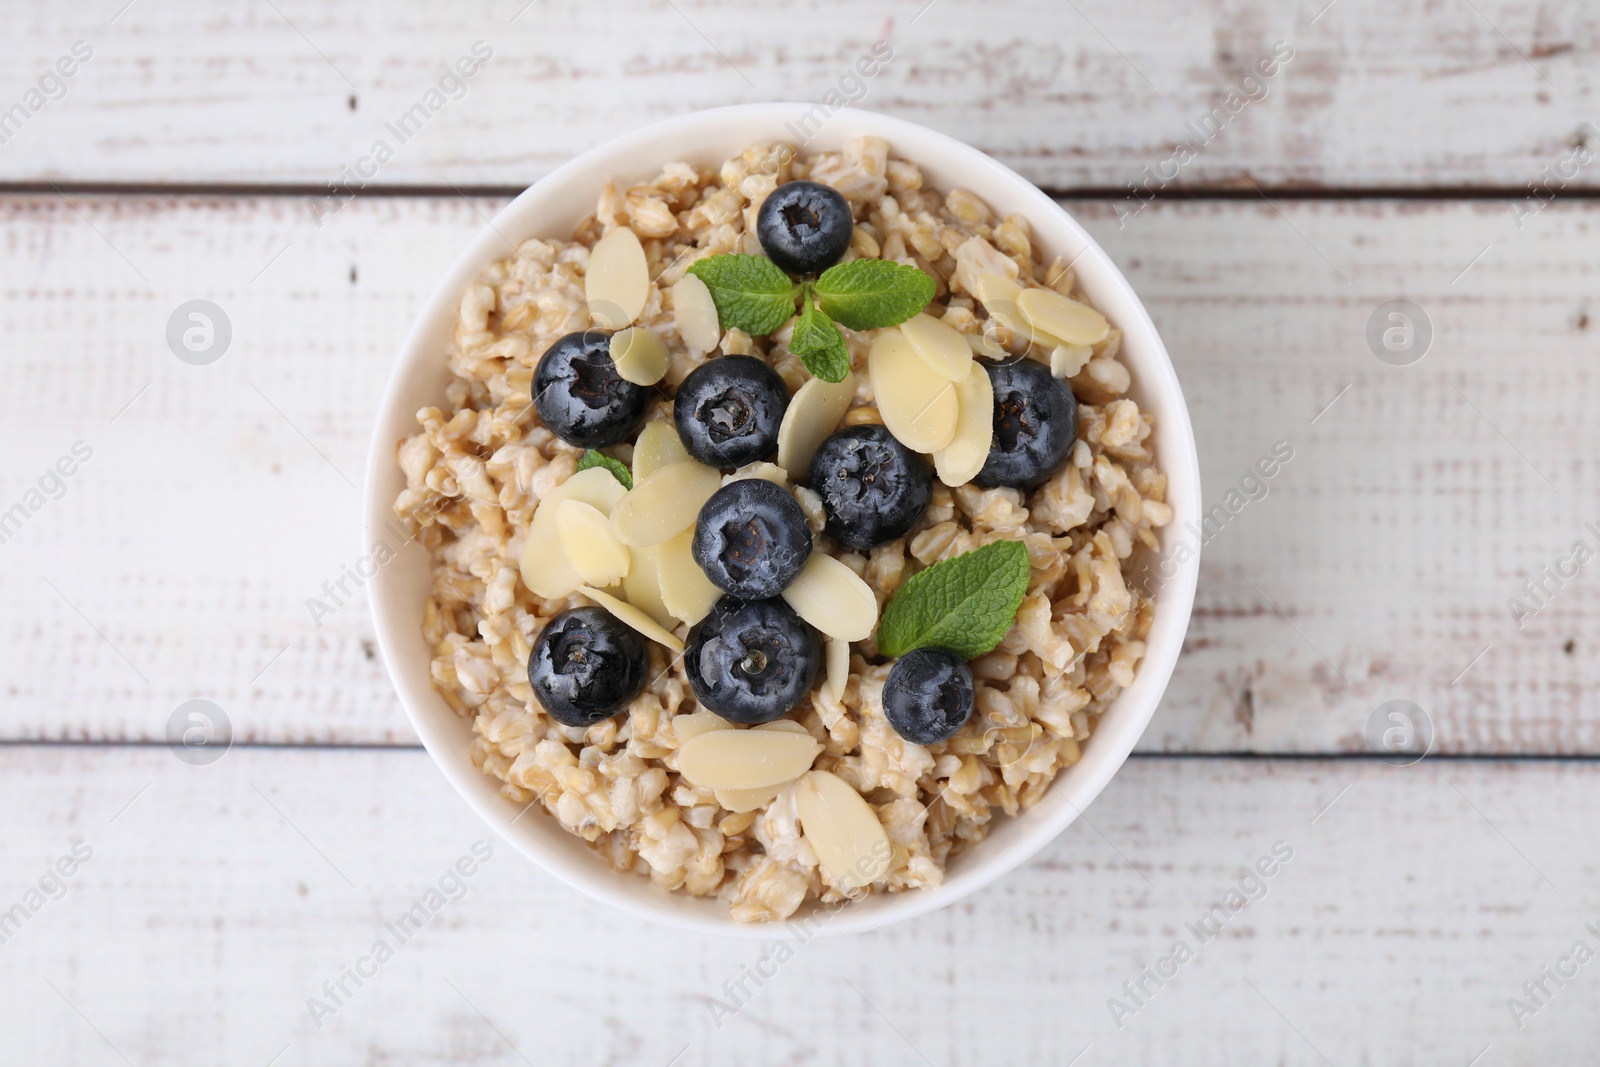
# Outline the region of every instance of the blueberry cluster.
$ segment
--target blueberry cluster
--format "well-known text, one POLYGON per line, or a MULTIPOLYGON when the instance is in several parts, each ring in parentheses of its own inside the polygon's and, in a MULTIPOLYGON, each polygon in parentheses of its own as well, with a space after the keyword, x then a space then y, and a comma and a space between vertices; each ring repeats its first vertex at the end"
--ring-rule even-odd
MULTIPOLYGON (((724 596, 691 632, 685 653, 685 670, 699 703, 732 722, 755 725, 785 716, 806 697, 820 670, 823 649, 818 635, 782 597, 813 552, 813 536, 802 508, 784 487, 756 477, 729 482, 710 497, 698 514, 692 538, 692 558, 724 596)), ((934 473, 927 458, 902 444, 884 426, 868 424, 835 431, 815 451, 806 479, 823 504, 826 534, 846 548, 862 553, 907 535, 930 506, 934 473)), ((577 608, 549 620, 533 645, 527 675, 540 704, 561 724, 584 728, 623 711, 645 687, 649 656, 642 636, 600 608, 577 608)), ((710 360, 685 377, 673 400, 673 424, 687 454, 702 464, 726 470, 776 457, 778 433, 791 398, 784 381, 764 360, 732 354, 710 360)), ((565 442, 584 449, 600 449, 632 439, 645 419, 652 389, 623 380, 610 356, 608 331, 588 330, 563 336, 543 355, 533 376, 533 401, 544 426, 565 442)), ((994 432, 988 458, 974 482, 984 487, 1032 488, 1057 471, 1076 439, 1078 410, 1070 389, 1036 361, 1018 359, 984 365, 994 391, 994 432)), ((850 245, 853 223, 848 204, 836 190, 812 181, 783 184, 765 199, 757 215, 757 238, 769 259, 791 275, 814 275, 840 260, 850 245)), ((883 689, 883 713, 899 735, 916 744, 933 744, 957 733, 974 713, 975 687, 971 670, 958 653, 945 648, 919 648, 898 659, 883 689)))

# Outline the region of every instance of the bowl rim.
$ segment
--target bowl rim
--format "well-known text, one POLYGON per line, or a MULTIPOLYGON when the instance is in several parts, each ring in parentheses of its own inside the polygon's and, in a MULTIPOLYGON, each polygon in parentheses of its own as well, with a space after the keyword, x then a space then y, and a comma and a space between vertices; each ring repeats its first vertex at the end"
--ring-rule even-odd
MULTIPOLYGON (((1103 713, 1078 763, 1059 774, 1038 804, 1013 820, 1003 849, 994 834, 962 857, 962 870, 936 887, 874 896, 859 905, 827 910, 824 923, 804 938, 857 933, 928 914, 980 890, 1030 859, 1074 821, 1121 767, 1151 719, 1174 670, 1192 610, 1200 557, 1199 538, 1175 560, 1169 555, 1178 534, 1198 522, 1200 500, 1198 452, 1177 372, 1146 309, 1122 273, 1076 219, 1025 178, 965 142, 906 120, 850 107, 834 110, 803 147, 824 151, 860 134, 879 136, 928 171, 954 166, 979 179, 962 185, 1005 189, 1004 199, 1021 205, 1034 231, 1052 230, 1080 249, 1072 262, 1098 307, 1113 306, 1137 392, 1156 397, 1146 408, 1156 414, 1159 457, 1174 518, 1162 531, 1164 575, 1144 659, 1132 685, 1103 713)), ((535 182, 501 209, 462 250, 424 302, 405 337, 382 395, 370 444, 363 493, 362 545, 371 546, 394 527, 395 442, 415 428, 415 408, 400 410, 418 374, 441 370, 442 354, 431 337, 444 321, 453 326, 460 294, 487 264, 504 257, 519 218, 581 180, 592 204, 599 191, 590 174, 647 176, 675 158, 693 157, 695 144, 730 128, 770 127, 767 138, 785 141, 784 126, 818 106, 800 101, 737 105, 694 111, 632 130, 583 152, 535 182), (655 146, 664 141, 681 142, 677 155, 661 155, 655 146)), ((397 562, 386 562, 369 580, 371 613, 382 660, 406 715, 436 765, 463 799, 499 836, 562 882, 625 912, 692 932, 770 941, 798 923, 736 923, 720 900, 665 892, 635 873, 617 872, 585 846, 586 862, 514 828, 521 813, 470 760, 471 721, 457 716, 437 693, 403 670, 404 645, 421 639, 404 621, 420 614, 420 603, 408 613, 397 562)), ((397 555, 426 559, 414 544, 397 555)), ((572 843, 580 840, 556 826, 572 843)))

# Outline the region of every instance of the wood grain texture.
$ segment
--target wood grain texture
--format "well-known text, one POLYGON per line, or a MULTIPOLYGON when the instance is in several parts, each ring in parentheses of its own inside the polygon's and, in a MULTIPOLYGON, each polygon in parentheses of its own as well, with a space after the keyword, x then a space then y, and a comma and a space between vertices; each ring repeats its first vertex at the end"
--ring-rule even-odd
POLYGON ((1592 1037, 1600 983, 1589 964, 1518 1030, 1505 1001, 1589 934, 1600 855, 1582 828, 1600 818, 1600 787, 1587 764, 1428 761, 1403 771, 1365 762, 1134 759, 1081 820, 1035 860, 957 908, 865 936, 805 943, 719 1028, 709 1005, 774 951, 763 944, 692 936, 632 920, 557 884, 502 843, 424 927, 403 944, 386 927, 423 898, 485 832, 420 752, 234 751, 206 769, 182 765, 163 749, 30 747, 0 751, 0 806, 11 828, 0 843, 0 909, 9 909, 79 839, 94 855, 0 947, 0 1052, 9 1063, 255 1064, 466 1063, 716 1064, 1047 1063, 1099 1063, 1464 1064, 1492 1045, 1482 1063, 1578 1062, 1592 1037), (1118 1028, 1107 1004, 1182 939, 1199 952, 1118 1028), (306 1002, 385 938, 395 950, 386 962, 316 1027, 306 1002), (1256 897, 1203 945, 1192 930, 1279 841, 1293 856, 1246 889, 1256 897))
MULTIPOLYGON (((949 0, 905 0, 867 5, 823 0, 768 9, 728 0, 562 4, 536 0, 469 0, 463 3, 313 4, 302 1, 208 5, 203 16, 181 5, 101 0, 93 4, 18 5, 0 53, 7 61, 0 110, 11 107, 79 39, 95 50, 64 95, 30 116, 0 154, 0 179, 14 181, 327 183, 385 138, 397 154, 373 179, 380 184, 524 185, 577 152, 654 119, 733 102, 823 99, 876 39, 890 40, 895 57, 869 84, 860 105, 919 121, 979 146, 1046 187, 1119 189, 1168 157, 1281 40, 1296 50, 1294 59, 1202 147, 1177 180, 1187 186, 1289 185, 1319 187, 1523 186, 1566 155, 1600 113, 1600 11, 1578 2, 1393 5, 1357 0, 1264 6, 1239 0, 1203 5, 1022 0, 997 7, 949 0), (386 130, 478 39, 495 51, 486 69, 403 146, 386 130)), ((1574 181, 1600 188, 1600 172, 1591 163, 1574 181)))
MULTIPOLYGON (((1364 752, 1364 727, 1377 705, 1396 698, 1423 705, 1446 752, 1579 754, 1600 752, 1598 586, 1586 568, 1520 629, 1506 602, 1563 555, 1599 514, 1586 417, 1597 406, 1593 313, 1600 276, 1592 251, 1600 206, 1558 203, 1521 230, 1494 204, 1157 202, 1129 220, 1102 202, 1067 203, 1126 270, 1160 326, 1185 385, 1199 440, 1207 504, 1218 504, 1282 440, 1295 457, 1207 543, 1189 646, 1143 747, 1160 751, 1364 752), (1433 350, 1415 366, 1387 366, 1368 350, 1365 325, 1377 304, 1402 296, 1424 307, 1434 326, 1433 350)), ((7 238, 0 273, 12 358, 0 412, 0 503, 9 508, 79 439, 95 454, 0 550, 0 682, 8 696, 2 736, 15 739, 158 740, 178 703, 199 696, 221 703, 244 742, 414 743, 374 652, 364 597, 317 625, 306 603, 360 555, 357 490, 370 424, 399 340, 433 280, 497 204, 456 198, 360 198, 319 231, 294 198, 50 197, 0 200, 7 238), (213 299, 233 320, 233 347, 210 367, 181 364, 164 343, 168 315, 192 298, 213 299)))

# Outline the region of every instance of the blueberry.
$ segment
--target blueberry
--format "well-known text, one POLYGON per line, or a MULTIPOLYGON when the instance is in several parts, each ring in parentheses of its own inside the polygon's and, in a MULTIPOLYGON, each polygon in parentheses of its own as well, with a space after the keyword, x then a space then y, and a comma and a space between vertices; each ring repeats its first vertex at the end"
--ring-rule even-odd
POLYGON ((815 453, 809 470, 809 486, 820 495, 826 514, 826 531, 847 547, 863 551, 906 535, 930 504, 933 477, 927 459, 898 442, 882 425, 866 424, 841 430, 825 440, 815 453))
POLYGON ((928 745, 945 740, 957 733, 970 718, 975 704, 974 678, 968 665, 955 651, 940 647, 924 647, 907 653, 893 664, 882 691, 882 700, 885 716, 900 737, 917 744, 928 745))
POLYGON ((830 267, 840 259, 850 244, 853 226, 851 211, 844 197, 832 187, 811 181, 791 181, 776 188, 763 202, 757 217, 757 237, 766 255, 783 270, 793 274, 813 274, 830 267))
POLYGON ((765 362, 752 356, 734 355, 714 359, 693 370, 679 387, 674 404, 674 421, 682 444, 692 457, 709 466, 735 467, 772 457, 776 451, 778 430, 790 399, 786 385, 776 372, 765 362))
POLYGON ((812 536, 803 510, 790 493, 774 483, 758 478, 747 478, 729 483, 715 492, 699 512, 692 541, 692 555, 711 582, 727 594, 746 600, 757 600, 778 596, 800 573, 812 551, 812 536))
POLYGON ((1032 488, 1053 476, 1077 438, 1078 408, 1069 386, 1052 376, 1046 365, 1023 357, 999 364, 980 359, 992 382, 994 401, 994 433, 989 456, 973 482, 984 487, 1032 488))
POLYGON ((689 682, 700 704, 732 723, 757 724, 782 718, 807 696, 818 673, 822 656, 821 643, 815 631, 781 598, 745 602, 724 596, 690 635, 684 662, 689 682))
POLYGON ((652 390, 621 379, 609 352, 610 334, 600 329, 570 333, 556 341, 541 358, 533 377, 532 390, 535 406, 544 425, 569 445, 595 450, 615 444, 632 436, 642 424, 652 390))
POLYGON ((547 623, 534 642, 528 661, 528 679, 542 708, 559 723, 573 727, 587 727, 623 711, 644 688, 648 666, 648 654, 643 637, 600 607, 582 607, 562 612, 547 623))

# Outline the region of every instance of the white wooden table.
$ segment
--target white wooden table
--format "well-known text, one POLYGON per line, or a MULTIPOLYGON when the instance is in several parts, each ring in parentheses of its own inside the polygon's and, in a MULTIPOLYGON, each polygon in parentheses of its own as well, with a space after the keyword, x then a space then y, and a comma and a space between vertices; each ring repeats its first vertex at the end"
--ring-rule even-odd
POLYGON ((1590 1061, 1600 1015, 1600 962, 1578 963, 1574 942, 1599 950, 1600 562, 1547 580, 1600 514, 1595 412, 1600 409, 1600 163, 1563 162, 1600 145, 1600 10, 1589 4, 1459 0, 1427 5, 1072 0, 815 2, 769 11, 735 0, 470 0, 436 3, 7 1, 0 100, 4 387, 0 391, 0 508, 26 512, 0 545, 0 912, 21 904, 26 921, 0 932, 0 1062, 20 1064, 883 1064, 1512 1064, 1590 1061), (995 154, 1059 197, 1099 238, 1148 302, 1189 394, 1211 503, 1281 440, 1295 457, 1208 545, 1186 655, 1140 750, 1089 813, 1034 862, 957 908, 868 936, 806 944, 727 1019, 712 1009, 770 950, 649 927, 589 903, 499 844, 449 905, 358 987, 344 972, 485 833, 419 749, 376 659, 364 599, 317 623, 305 603, 359 555, 357 484, 372 416, 402 332, 449 259, 504 199, 574 152, 652 119, 722 102, 821 98, 880 37, 895 51, 860 103, 937 127, 995 154), (339 212, 328 214, 327 189, 478 40, 494 55, 339 212), (197 697, 225 708, 236 742, 220 763, 191 767, 164 744, 173 709, 197 697), (230 350, 208 367, 179 362, 164 340, 169 316, 195 298, 215 302, 232 322, 230 350), (1436 754, 1409 768, 1373 756, 1368 719, 1397 698, 1429 713, 1436 754), (1427 357, 1403 367, 1379 360, 1366 339, 1374 309, 1400 298, 1422 307, 1433 329, 1427 357), (1248 99, 1137 215, 1127 194, 1239 86, 1248 99), (1280 40, 1294 53, 1270 81, 1243 81, 1280 40), (1508 605, 1531 579, 1550 590, 1519 622, 1508 605), (1241 888, 1254 900, 1224 923, 1203 917, 1241 888), (1537 214, 1526 184, 1564 173, 1537 214), (1240 881, 1278 847, 1273 877, 1240 881))

